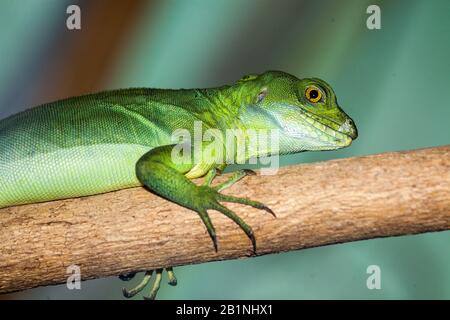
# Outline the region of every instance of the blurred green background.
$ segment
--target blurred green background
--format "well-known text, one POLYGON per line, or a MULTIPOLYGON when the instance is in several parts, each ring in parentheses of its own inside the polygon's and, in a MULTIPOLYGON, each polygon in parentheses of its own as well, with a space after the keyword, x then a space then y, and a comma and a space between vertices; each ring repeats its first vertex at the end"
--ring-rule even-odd
MULTIPOLYGON (((284 1, 255 0, 123 1, 99 0, 93 1, 1 0, 0 7, 0 118, 41 103, 69 96, 106 89, 129 87, 168 87, 173 88, 208 87, 232 82, 245 74, 277 69, 302 77, 312 76, 323 78, 335 88, 341 107, 356 121, 360 136, 350 148, 338 151, 292 155, 281 160, 284 165, 383 152, 450 144, 450 104, 447 100, 450 87, 450 0, 333 1, 302 0, 284 1), (66 27, 66 9, 69 4, 79 4, 82 15, 82 31, 69 31, 66 27), (381 7, 381 30, 368 30, 366 26, 366 9, 372 3, 381 7)), ((450 231, 438 233, 362 241, 242 260, 218 262, 176 268, 179 284, 176 288, 162 286, 158 299, 381 299, 412 299, 425 298, 450 299, 450 231), (366 286, 366 267, 374 264, 381 267, 381 290, 368 290, 366 286)), ((31 298, 36 299, 121 299, 121 288, 124 284, 117 277, 83 282, 81 290, 67 290, 65 286, 54 286, 1 296, 5 299, 31 298)))

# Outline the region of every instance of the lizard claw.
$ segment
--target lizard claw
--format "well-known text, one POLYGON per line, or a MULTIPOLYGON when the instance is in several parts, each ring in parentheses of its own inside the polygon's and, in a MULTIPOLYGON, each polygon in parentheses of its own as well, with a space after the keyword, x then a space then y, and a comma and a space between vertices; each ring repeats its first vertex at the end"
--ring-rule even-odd
MULTIPOLYGON (((138 285, 131 289, 122 288, 122 291, 125 298, 130 298, 141 292, 148 284, 150 281, 152 276, 153 270, 145 271, 144 277, 138 285)), ((156 273, 155 280, 151 288, 150 295, 142 297, 146 300, 154 300, 159 290, 162 276, 163 269, 158 269, 154 272, 156 273)), ((173 271, 173 267, 167 267, 166 270, 168 274, 169 284, 173 286, 177 285, 177 280, 173 271)))
POLYGON ((169 285, 176 286, 177 284, 177 280, 173 271, 173 268, 171 267, 167 268, 166 267, 167 274, 168 272, 168 277, 169 281, 168 283, 169 285))
POLYGON ((238 203, 251 206, 255 208, 264 210, 275 216, 274 212, 270 208, 259 202, 244 198, 241 198, 222 194, 217 191, 216 188, 212 188, 208 186, 199 186, 199 196, 202 200, 197 209, 194 209, 199 215, 204 223, 209 234, 213 242, 214 247, 217 253, 217 241, 214 227, 207 212, 208 209, 217 210, 235 222, 245 233, 252 243, 253 252, 256 253, 256 240, 252 228, 245 223, 237 214, 219 203, 220 201, 227 202, 238 203))
POLYGON ((156 277, 150 292, 150 295, 148 296, 143 296, 143 299, 146 300, 155 300, 157 294, 159 290, 162 277, 162 273, 163 269, 157 269, 156 272, 156 277))

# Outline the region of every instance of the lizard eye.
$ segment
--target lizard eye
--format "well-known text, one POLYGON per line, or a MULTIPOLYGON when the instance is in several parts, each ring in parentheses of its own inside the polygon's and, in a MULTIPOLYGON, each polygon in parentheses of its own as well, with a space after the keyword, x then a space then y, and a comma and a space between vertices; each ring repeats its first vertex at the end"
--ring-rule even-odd
POLYGON ((322 93, 320 89, 314 86, 308 86, 305 92, 305 96, 309 102, 315 103, 319 102, 322 98, 322 93))

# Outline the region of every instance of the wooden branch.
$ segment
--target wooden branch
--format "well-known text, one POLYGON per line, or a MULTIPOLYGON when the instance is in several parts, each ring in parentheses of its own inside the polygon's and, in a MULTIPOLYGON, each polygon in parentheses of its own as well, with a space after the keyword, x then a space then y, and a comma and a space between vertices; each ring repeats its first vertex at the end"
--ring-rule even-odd
MULTIPOLYGON (((133 271, 252 256, 250 241, 234 223, 216 211, 210 213, 218 235, 219 249, 216 253, 200 219, 196 214, 160 198, 140 187, 96 196, 0 209, 0 292, 5 293, 40 286, 61 283, 67 280, 66 267, 73 264, 80 266, 83 280, 97 278, 133 271)), ((411 234, 450 229, 450 145, 415 151, 390 153, 281 168, 276 176, 260 176, 248 177, 225 192, 263 201, 277 213, 277 219, 262 211, 239 205, 228 205, 254 229, 257 239, 258 255, 371 238, 411 234)))

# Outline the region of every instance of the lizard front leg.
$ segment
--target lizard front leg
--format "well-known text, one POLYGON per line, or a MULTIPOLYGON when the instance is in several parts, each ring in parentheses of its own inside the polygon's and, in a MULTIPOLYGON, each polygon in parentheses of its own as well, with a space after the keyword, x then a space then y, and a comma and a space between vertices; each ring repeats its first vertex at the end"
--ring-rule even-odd
MULTIPOLYGON (((252 229, 237 215, 232 211, 221 204, 220 202, 233 202, 247 205, 273 213, 270 209, 263 204, 259 202, 247 199, 221 194, 220 191, 228 187, 250 173, 250 171, 239 171, 235 174, 227 181, 215 187, 210 186, 216 174, 216 170, 213 164, 209 167, 204 165, 205 172, 196 172, 196 176, 202 176, 206 174, 205 183, 202 185, 196 185, 189 179, 191 168, 199 168, 193 162, 187 163, 175 163, 171 160, 173 145, 159 147, 151 150, 140 158, 136 165, 136 175, 140 182, 150 190, 157 194, 182 206, 197 212, 205 225, 210 237, 217 252, 217 242, 215 229, 208 214, 208 210, 215 210, 222 213, 234 221, 246 234, 251 241, 253 249, 256 252, 256 240, 252 229)), ((140 291, 146 286, 150 279, 151 274, 149 270, 146 274, 143 281, 135 288, 127 292, 126 296, 133 295, 140 291)), ((150 298, 154 298, 159 287, 162 270, 157 270, 157 276, 151 292, 150 298)), ((169 277, 174 273, 170 270, 169 277)))

